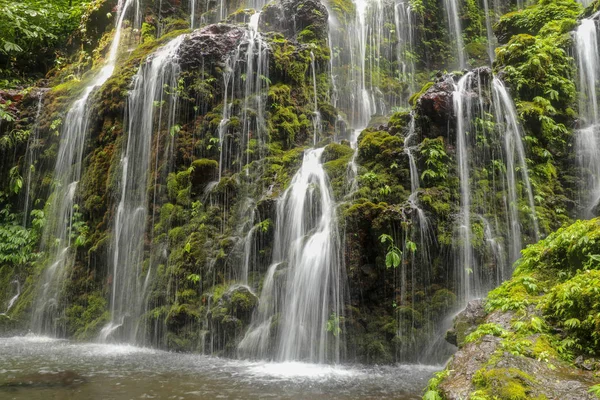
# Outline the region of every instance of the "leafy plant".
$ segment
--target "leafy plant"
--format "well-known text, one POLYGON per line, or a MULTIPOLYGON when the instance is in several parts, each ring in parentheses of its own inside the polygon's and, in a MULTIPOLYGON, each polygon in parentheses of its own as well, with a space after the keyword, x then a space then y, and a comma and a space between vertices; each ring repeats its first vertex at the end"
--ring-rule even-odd
POLYGON ((381 242, 387 246, 387 250, 385 259, 385 263, 387 268, 392 268, 390 267, 396 268, 400 265, 401 261, 402 251, 396 246, 394 241, 391 236, 386 234, 382 234, 379 238, 381 242))
POLYGON ((326 330, 331 333, 336 337, 342 332, 340 326, 340 317, 336 313, 332 313, 326 324, 326 330))
POLYGON ((420 147, 420 152, 425 160, 426 168, 421 175, 421 179, 430 184, 436 184, 446 179, 448 175, 448 158, 442 138, 436 139, 424 139, 420 147))

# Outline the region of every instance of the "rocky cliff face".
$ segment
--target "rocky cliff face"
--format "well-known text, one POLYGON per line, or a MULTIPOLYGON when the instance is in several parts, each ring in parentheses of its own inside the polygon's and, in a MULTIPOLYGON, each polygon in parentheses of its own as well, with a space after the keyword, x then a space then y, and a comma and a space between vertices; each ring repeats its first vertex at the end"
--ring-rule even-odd
MULTIPOLYGON (((515 46, 499 48, 495 68, 475 68, 464 101, 469 101, 469 142, 473 265, 466 267, 459 262, 461 195, 458 163, 456 87, 466 72, 441 73, 453 65, 442 1, 423 1, 411 18, 418 44, 400 60, 392 50, 405 45, 389 20, 365 47, 364 60, 356 47, 346 50, 360 18, 353 2, 304 0, 273 2, 262 8, 256 32, 248 25, 255 11, 235 2, 201 2, 196 10, 197 30, 189 30, 189 10, 180 1, 143 2, 140 27, 130 15, 114 76, 92 93, 92 109, 71 230, 73 267, 64 286, 57 327, 61 335, 82 340, 94 340, 110 319, 113 232, 121 191, 122 153, 127 144, 128 101, 137 70, 174 38, 184 35, 178 54, 179 73, 176 85, 162 87, 163 94, 178 98, 173 110, 156 100, 156 129, 152 137, 147 228, 143 238, 142 276, 145 290, 138 342, 168 349, 236 356, 237 347, 260 304, 258 297, 273 255, 277 201, 300 166, 304 150, 312 146, 324 147, 323 163, 336 200, 343 253, 343 315, 332 315, 328 336, 342 342, 342 360, 381 363, 400 361, 440 362, 454 350, 442 342, 447 318, 461 306, 465 272, 468 268, 486 291, 510 276, 508 210, 514 206, 519 219, 523 245, 551 232, 575 216, 577 176, 569 149, 574 121, 574 87, 556 81, 574 72, 572 60, 566 56, 572 12, 582 10, 573 2, 563 5, 569 12, 560 26, 550 25, 559 50, 548 55, 540 45, 551 39, 529 29, 524 36, 522 19, 536 19, 540 14, 527 11, 503 18, 502 36, 515 46), (493 74, 502 72, 517 103, 536 202, 532 210, 522 181, 517 184, 514 205, 509 205, 504 145, 505 123, 494 116, 493 74), (377 110, 367 127, 353 125, 355 93, 361 79, 372 84, 367 91, 377 110), (534 57, 551 56, 555 67, 542 77, 529 75, 534 57), (402 256, 398 265, 386 265, 389 245, 382 242, 381 235, 389 235, 402 256), (551 89, 558 93, 549 105, 540 103, 539 94, 551 89), (418 72, 406 77, 410 59, 418 72), (538 215, 539 233, 532 224, 531 213, 538 215), (352 149, 353 128, 362 128, 352 149), (362 77, 360 60, 371 68, 362 77), (247 278, 242 278, 242 265, 247 267, 247 278), (423 88, 411 94, 412 86, 423 88)), ((86 18, 90 45, 88 57, 73 55, 68 65, 49 74, 40 114, 36 119, 37 92, 0 94, 4 110, 16 118, 1 125, 3 159, 0 173, 6 210, 2 226, 21 239, 22 257, 6 257, 0 271, 0 308, 20 294, 0 322, 2 329, 26 331, 42 272, 49 266, 49 254, 36 254, 54 239, 42 236, 44 222, 53 223, 46 207, 54 191, 53 169, 66 112, 85 86, 90 67, 100 68, 113 33, 104 17, 116 2, 106 1, 86 18), (12 190, 18 182, 29 187, 29 211, 23 216, 24 190, 12 190)), ((461 375, 460 393, 441 384, 440 389, 449 397, 475 390, 471 378, 502 346, 498 337, 464 344, 468 334, 458 325, 454 342, 463 348, 454 362, 468 359, 479 350, 478 361, 461 375)), ((485 64, 478 44, 484 40, 482 7, 469 3, 463 15, 471 67, 485 64)), ((521 376, 500 363, 497 367, 508 379, 529 382, 529 363, 521 376)), ((480 386, 488 388, 496 375, 482 371, 480 386)), ((546 381, 534 381, 530 393, 541 394, 546 381)), ((279 320, 275 317, 269 329, 277 333, 279 320)), ((371 8, 366 19, 380 15, 371 8)), ((283 273, 273 279, 281 284, 283 273)))

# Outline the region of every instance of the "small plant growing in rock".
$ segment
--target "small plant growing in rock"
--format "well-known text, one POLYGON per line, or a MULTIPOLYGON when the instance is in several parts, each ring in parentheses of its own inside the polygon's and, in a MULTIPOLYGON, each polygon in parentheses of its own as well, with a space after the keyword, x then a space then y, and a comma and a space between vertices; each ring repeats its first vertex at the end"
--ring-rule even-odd
POLYGON ((400 264, 401 260, 402 252, 395 244, 394 240, 391 236, 386 234, 382 234, 379 238, 382 244, 387 245, 387 251, 385 261, 387 269, 392 267, 397 268, 400 264))

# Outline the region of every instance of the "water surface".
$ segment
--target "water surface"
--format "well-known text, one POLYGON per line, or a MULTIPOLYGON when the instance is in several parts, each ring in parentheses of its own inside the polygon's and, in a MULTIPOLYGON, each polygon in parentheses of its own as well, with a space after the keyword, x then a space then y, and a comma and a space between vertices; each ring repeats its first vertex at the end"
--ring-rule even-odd
POLYGON ((127 345, 83 344, 37 336, 27 337, 0 338, 0 399, 26 399, 30 400, 69 399, 219 399, 392 399, 420 399, 422 391, 430 377, 441 366, 401 365, 380 367, 319 365, 295 362, 277 363, 234 360, 191 354, 173 353, 127 345))

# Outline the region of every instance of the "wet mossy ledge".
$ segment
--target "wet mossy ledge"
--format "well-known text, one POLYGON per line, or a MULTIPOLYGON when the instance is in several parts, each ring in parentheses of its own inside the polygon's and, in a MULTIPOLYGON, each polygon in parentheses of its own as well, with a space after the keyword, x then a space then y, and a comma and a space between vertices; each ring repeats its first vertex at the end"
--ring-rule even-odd
POLYGON ((543 240, 523 250, 522 258, 516 262, 513 277, 491 292, 485 300, 472 302, 454 319, 454 329, 448 332, 447 339, 458 345, 459 349, 444 370, 431 380, 424 396, 424 400, 459 399, 485 400, 500 399, 597 399, 600 392, 600 218, 587 221, 578 221, 553 233, 543 240))

